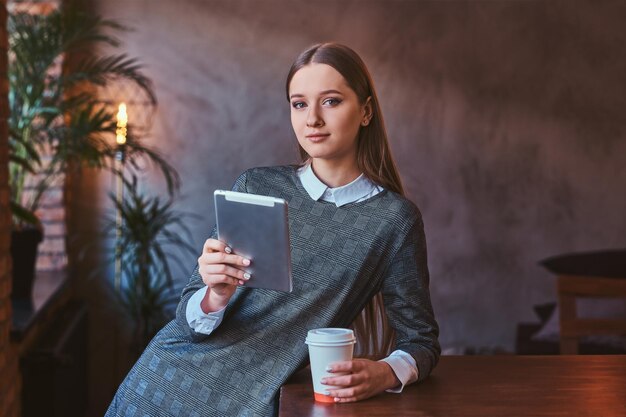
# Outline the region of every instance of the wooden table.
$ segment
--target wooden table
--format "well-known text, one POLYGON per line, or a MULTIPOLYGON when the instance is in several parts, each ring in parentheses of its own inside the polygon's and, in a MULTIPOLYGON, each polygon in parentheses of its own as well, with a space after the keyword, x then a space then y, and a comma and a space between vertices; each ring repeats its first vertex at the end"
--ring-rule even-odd
POLYGON ((310 373, 302 372, 296 375, 281 389, 279 417, 378 417, 387 416, 400 417, 435 416, 447 417, 464 416, 496 417, 505 416, 576 416, 603 417, 626 416, 626 355, 608 355, 604 356, 443 356, 433 373, 424 382, 406 387, 402 394, 385 393, 361 402, 342 404, 314 403, 310 373))

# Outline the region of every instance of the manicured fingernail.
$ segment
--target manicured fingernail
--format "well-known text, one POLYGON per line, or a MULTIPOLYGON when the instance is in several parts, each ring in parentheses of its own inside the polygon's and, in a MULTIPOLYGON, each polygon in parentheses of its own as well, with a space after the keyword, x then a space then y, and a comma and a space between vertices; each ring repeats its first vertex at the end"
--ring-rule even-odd
POLYGON ((242 285, 244 285, 244 281, 240 280, 239 279, 239 284, 242 285))
POLYGON ((226 253, 230 254, 232 253, 232 249, 230 247, 226 246, 224 250, 226 253))
POLYGON ((331 366, 327 366, 325 369, 326 372, 332 372, 332 368, 331 366))
POLYGON ((250 265, 250 261, 249 259, 245 259, 244 257, 243 262, 243 264, 246 265, 250 265))
MULTIPOLYGON (((326 378, 323 378, 319 381, 323 384, 326 384, 327 383, 327 379, 326 378)), ((327 393, 326 395, 328 395, 327 393)))
POLYGON ((340 398, 336 397, 334 398, 334 402, 339 402, 340 400, 340 398))
POLYGON ((249 280, 251 277, 251 275, 250 274, 246 272, 243 276, 245 280, 249 280))

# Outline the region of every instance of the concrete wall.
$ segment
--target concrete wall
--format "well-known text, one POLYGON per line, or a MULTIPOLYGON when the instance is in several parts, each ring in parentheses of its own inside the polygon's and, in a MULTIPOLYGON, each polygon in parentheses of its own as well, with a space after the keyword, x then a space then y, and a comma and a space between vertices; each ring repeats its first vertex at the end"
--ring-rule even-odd
MULTIPOLYGON (((136 30, 123 36, 127 53, 140 57, 154 81, 160 102, 151 139, 181 173, 183 185, 179 207, 202 215, 202 220, 189 222, 198 251, 214 221, 211 192, 217 187, 229 187, 238 173, 249 167, 295 162, 296 150, 283 83, 290 63, 303 48, 318 41, 337 40, 356 48, 369 66, 377 86, 393 150, 409 196, 421 207, 425 220, 431 275, 431 290, 444 348, 463 346, 513 347, 516 322, 534 320, 532 305, 555 299, 554 278, 536 264, 542 258, 566 252, 626 246, 626 58, 625 3, 574 1, 445 1, 209 1, 97 0, 96 9, 105 16, 119 19, 136 30)), ((158 176, 148 176, 152 189, 163 190, 158 176)), ((189 257, 190 270, 196 260, 189 257)))

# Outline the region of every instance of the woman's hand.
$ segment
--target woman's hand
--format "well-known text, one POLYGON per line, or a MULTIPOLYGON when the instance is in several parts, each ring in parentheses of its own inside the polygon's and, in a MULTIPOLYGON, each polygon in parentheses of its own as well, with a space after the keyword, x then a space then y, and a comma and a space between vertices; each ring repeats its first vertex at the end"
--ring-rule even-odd
POLYGON ((401 384, 389 364, 383 361, 373 361, 365 359, 356 359, 354 360, 331 363, 329 372, 348 372, 348 374, 334 377, 326 377, 321 380, 322 384, 328 385, 339 386, 340 388, 328 389, 328 395, 335 397, 335 402, 352 402, 362 400, 376 395, 401 384))
POLYGON ((235 254, 231 254, 232 250, 227 245, 220 241, 215 239, 209 239, 205 242, 201 256, 198 259, 199 273, 204 283, 208 286, 207 292, 201 303, 202 310, 206 313, 219 310, 225 307, 237 288, 250 278, 249 274, 238 268, 250 265, 250 260, 235 254))

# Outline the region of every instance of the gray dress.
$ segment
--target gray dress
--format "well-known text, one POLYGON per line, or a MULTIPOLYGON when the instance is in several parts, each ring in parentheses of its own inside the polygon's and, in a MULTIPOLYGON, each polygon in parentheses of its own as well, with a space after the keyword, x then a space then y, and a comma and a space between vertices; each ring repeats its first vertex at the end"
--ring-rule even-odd
POLYGON ((293 276, 293 293, 286 293, 260 289, 238 288, 228 305, 222 324, 208 336, 194 332, 189 326, 185 314, 187 303, 192 294, 204 285, 196 268, 182 294, 176 317, 155 336, 120 386, 105 417, 181 416, 272 416, 276 414, 278 390, 285 381, 309 360, 305 339, 308 329, 324 327, 348 327, 367 303, 378 291, 382 291, 390 325, 396 330, 396 348, 408 352, 417 362, 420 381, 428 376, 439 359, 438 328, 431 305, 424 233, 420 212, 414 204, 396 193, 384 191, 366 200, 337 207, 331 203, 311 199, 297 177, 295 166, 248 169, 237 180, 232 190, 284 198, 288 202, 293 276))

